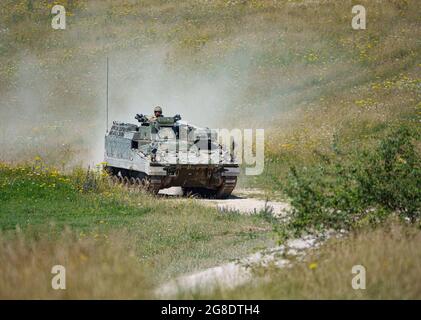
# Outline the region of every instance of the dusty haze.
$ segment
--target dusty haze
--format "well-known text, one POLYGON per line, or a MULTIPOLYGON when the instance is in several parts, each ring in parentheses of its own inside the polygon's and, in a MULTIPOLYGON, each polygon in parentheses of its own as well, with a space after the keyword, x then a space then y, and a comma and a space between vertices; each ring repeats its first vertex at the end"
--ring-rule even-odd
MULTIPOLYGON (((106 56, 110 62, 109 120, 133 122, 135 113, 151 114, 154 105, 162 105, 165 115, 181 114, 183 119, 199 125, 217 128, 262 128, 280 133, 288 131, 302 117, 300 110, 304 109, 316 111, 305 126, 314 126, 314 136, 329 135, 337 129, 324 125, 323 106, 324 97, 338 95, 347 90, 341 98, 333 97, 330 103, 350 107, 357 96, 354 87, 388 73, 388 69, 370 70, 369 63, 375 64, 366 53, 370 50, 379 50, 381 59, 393 58, 395 47, 390 45, 399 33, 404 39, 417 38, 413 31, 390 24, 385 29, 382 23, 393 18, 400 9, 411 19, 417 2, 405 4, 362 1, 373 14, 372 25, 376 33, 356 33, 350 28, 351 14, 352 1, 186 1, 182 2, 152 1, 63 1, 68 13, 66 30, 53 31, 49 12, 52 2, 45 1, 33 2, 33 8, 23 1, 3 1, 0 22, 0 75, 0 160, 14 162, 28 161, 39 155, 49 163, 67 168, 77 164, 94 164, 102 161, 105 120, 106 56)), ((401 43, 401 50, 416 50, 401 43)), ((276 145, 284 143, 277 137, 276 145)), ((305 132, 301 127, 298 134, 305 132)))

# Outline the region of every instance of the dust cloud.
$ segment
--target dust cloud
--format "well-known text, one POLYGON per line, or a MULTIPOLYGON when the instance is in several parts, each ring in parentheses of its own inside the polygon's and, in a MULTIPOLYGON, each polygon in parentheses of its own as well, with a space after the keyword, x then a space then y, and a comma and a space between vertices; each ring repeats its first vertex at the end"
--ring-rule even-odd
MULTIPOLYGON (((186 48, 182 38, 187 35, 181 32, 180 39, 165 41, 165 37, 148 38, 139 30, 140 35, 132 39, 119 31, 133 32, 134 23, 121 27, 122 20, 108 21, 107 14, 112 8, 109 2, 90 2, 86 14, 98 9, 97 15, 85 20, 74 20, 73 25, 59 34, 47 29, 42 46, 26 47, 10 58, 14 61, 15 69, 7 80, 2 82, 8 85, 0 89, 0 161, 18 162, 29 161, 38 155, 46 162, 66 169, 76 165, 94 165, 102 161, 106 126, 106 59, 109 58, 109 126, 113 120, 135 123, 135 113, 151 114, 154 106, 160 105, 167 116, 180 114, 183 119, 198 125, 214 128, 264 128, 277 119, 281 111, 289 108, 301 99, 302 92, 311 99, 320 95, 320 87, 312 86, 315 77, 320 77, 320 70, 297 64, 282 73, 271 71, 282 64, 291 54, 285 29, 275 29, 271 24, 263 24, 265 29, 255 30, 263 21, 245 20, 224 32, 217 34, 222 27, 210 25, 216 29, 216 37, 197 47, 196 42, 186 48), (95 19, 100 27, 86 29, 86 22, 95 19)), ((143 32, 155 26, 156 20, 142 24, 143 32)), ((171 32, 171 27, 161 22, 161 32, 171 32)), ((200 32, 193 28, 191 36, 200 37, 200 32)), ((322 41, 312 36, 314 42, 322 41)), ((175 22, 182 18, 172 18, 175 22)))
POLYGON ((102 161, 106 123, 106 57, 109 56, 109 127, 114 120, 135 123, 135 113, 152 114, 154 105, 161 105, 165 115, 172 116, 179 113, 183 119, 197 125, 215 128, 232 127, 236 125, 229 122, 245 91, 245 80, 229 70, 234 68, 225 61, 204 70, 195 70, 186 65, 170 65, 168 61, 172 48, 157 46, 147 50, 127 52, 110 52, 106 55, 97 56, 91 66, 87 60, 82 64, 72 64, 59 68, 43 64, 44 60, 30 54, 20 54, 18 71, 13 80, 13 89, 2 93, 3 98, 0 104, 0 145, 1 151, 0 160, 15 162, 27 161, 39 156, 51 164, 65 166, 82 165, 93 165, 102 161))

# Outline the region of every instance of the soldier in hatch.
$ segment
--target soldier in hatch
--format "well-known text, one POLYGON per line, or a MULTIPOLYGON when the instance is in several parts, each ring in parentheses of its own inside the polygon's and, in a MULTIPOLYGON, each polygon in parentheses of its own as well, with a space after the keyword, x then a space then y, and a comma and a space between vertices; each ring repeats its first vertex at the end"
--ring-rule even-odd
POLYGON ((162 112, 162 108, 160 106, 156 106, 154 109, 154 116, 150 117, 149 120, 149 121, 153 122, 151 121, 156 121, 158 117, 163 117, 162 112))
MULTIPOLYGON (((141 114, 136 114, 135 119, 142 123, 147 122, 154 122, 156 121, 158 117, 163 117, 162 113, 162 109, 160 106, 156 106, 154 109, 154 115, 152 116, 148 116, 141 114)), ((175 116, 179 118, 176 119, 179 120, 182 118, 178 115, 175 116)))

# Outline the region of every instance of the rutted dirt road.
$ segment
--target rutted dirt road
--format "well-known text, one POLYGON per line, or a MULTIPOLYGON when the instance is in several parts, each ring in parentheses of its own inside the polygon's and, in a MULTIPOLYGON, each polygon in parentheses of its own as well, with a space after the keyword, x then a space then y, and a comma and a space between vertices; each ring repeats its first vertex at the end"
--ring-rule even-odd
MULTIPOLYGON (((286 266, 291 262, 284 258, 286 254, 290 256, 304 255, 306 250, 319 244, 314 237, 305 237, 300 239, 290 240, 286 244, 276 247, 258 252, 247 257, 233 262, 228 262, 224 264, 189 274, 183 275, 164 284, 155 289, 155 293, 158 298, 174 298, 181 293, 193 294, 197 292, 205 293, 209 293, 218 288, 222 288, 227 289, 234 288, 247 282, 253 281, 253 275, 250 267, 259 265, 263 266, 270 263, 282 268, 286 266)), ((256 198, 249 196, 251 195, 264 198, 263 192, 257 189, 249 190, 237 189, 230 198, 224 200, 214 199, 196 199, 205 205, 214 206, 223 211, 233 211, 245 214, 253 214, 265 211, 270 213, 274 216, 280 218, 285 217, 290 206, 287 202, 269 201, 256 198)), ((161 191, 160 194, 171 196, 180 196, 182 191, 178 188, 170 188, 161 191)))
MULTIPOLYGON (((276 217, 281 217, 285 215, 290 206, 287 202, 271 201, 267 201, 260 198, 264 198, 263 192, 258 189, 236 189, 231 197, 227 199, 196 199, 206 205, 213 206, 222 211, 233 211, 245 214, 252 214, 261 212, 265 210, 271 212, 276 217), (259 198, 250 197, 249 195, 258 196, 259 198)), ((181 196, 181 189, 176 187, 160 190, 160 194, 171 196, 181 196)))
POLYGON ((253 275, 251 269, 254 266, 263 266, 271 264, 281 268, 290 265, 290 260, 283 258, 285 254, 289 256, 303 256, 307 249, 314 247, 318 245, 316 237, 304 237, 306 238, 292 240, 283 245, 253 254, 245 258, 235 262, 231 262, 186 275, 181 276, 166 283, 156 288, 155 293, 158 298, 168 299, 175 298, 180 294, 194 294, 199 292, 202 294, 210 294, 216 289, 232 289, 240 285, 253 281, 253 275))

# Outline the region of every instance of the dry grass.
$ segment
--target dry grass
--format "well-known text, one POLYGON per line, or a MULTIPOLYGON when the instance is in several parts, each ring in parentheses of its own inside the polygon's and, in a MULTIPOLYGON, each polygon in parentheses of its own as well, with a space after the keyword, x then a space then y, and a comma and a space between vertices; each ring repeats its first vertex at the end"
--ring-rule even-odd
POLYGON ((303 261, 298 261, 290 268, 283 269, 257 270, 257 274, 263 275, 260 284, 248 286, 227 292, 222 291, 211 298, 238 299, 421 299, 421 253, 419 246, 421 239, 421 233, 419 228, 396 225, 390 225, 374 230, 368 230, 357 233, 338 240, 331 240, 320 248, 316 250, 303 261), (354 265, 363 265, 366 269, 366 290, 354 290, 351 285, 352 278, 356 276, 350 272, 354 265))
POLYGON ((172 3, 165 1, 63 1, 69 13, 68 28, 64 33, 51 31, 49 17, 45 13, 53 1, 34 1, 32 10, 26 0, 14 1, 6 0, 1 10, 0 71, 2 83, 0 113, 0 144, 10 152, 0 155, 3 160, 28 159, 39 153, 51 163, 71 166, 80 161, 89 162, 101 156, 104 127, 104 58, 109 55, 113 65, 111 105, 120 107, 110 117, 114 119, 134 112, 133 102, 143 112, 150 107, 146 92, 141 89, 144 82, 155 81, 161 90, 152 99, 171 107, 176 106, 186 119, 195 120, 211 107, 202 124, 217 126, 262 127, 266 129, 268 158, 286 153, 300 163, 312 158, 312 150, 329 148, 333 134, 362 139, 361 131, 416 113, 415 107, 420 99, 416 89, 420 82, 419 45, 420 32, 417 0, 361 1, 369 13, 367 31, 357 32, 350 28, 352 1, 180 1, 172 3), (198 95, 211 99, 212 103, 203 107, 194 98, 198 95), (396 78, 409 78, 396 84, 396 78), (155 72, 147 71, 151 63, 155 72), (393 86, 384 85, 386 81, 392 81, 393 86))
POLYGON ((15 237, 0 235, 0 299, 134 299, 151 298, 151 284, 147 276, 148 272, 139 263, 134 253, 122 240, 123 236, 116 233, 110 236, 106 242, 92 238, 80 239, 69 231, 65 231, 62 235, 52 238, 45 235, 37 240, 19 231, 15 237), (51 271, 54 265, 63 265, 66 269, 66 290, 52 290, 51 282, 54 275, 51 271))
MULTIPOLYGON (((61 32, 51 30, 49 11, 53 1, 2 0, 0 13, 0 160, 16 163, 40 156, 48 163, 63 170, 73 168, 75 164, 99 162, 103 153, 105 56, 112 60, 110 105, 115 107, 109 118, 121 120, 136 112, 147 112, 152 103, 159 103, 190 120, 200 119, 204 125, 235 127, 263 127, 266 131, 266 164, 263 176, 242 181, 246 185, 256 185, 277 191, 291 164, 304 166, 319 162, 316 152, 331 152, 338 136, 345 152, 349 145, 370 145, 384 130, 397 122, 420 124, 420 50, 419 0, 360 1, 368 10, 367 31, 353 31, 350 26, 352 1, 289 1, 244 0, 184 1, 62 1, 68 12, 68 30, 61 32), (149 83, 160 88, 149 94, 149 83)), ((162 202, 148 197, 137 199, 121 192, 118 204, 143 202, 138 208, 117 205, 113 213, 104 213, 112 228, 128 224, 148 231, 135 233, 160 273, 168 276, 208 266, 249 251, 259 241, 246 241, 255 236, 244 229, 259 222, 231 217, 217 217, 213 211, 191 203, 162 202)), ((3 297, 54 297, 68 294, 72 297, 102 297, 109 293, 92 285, 95 277, 79 283, 80 291, 71 294, 72 286, 65 293, 49 292, 50 269, 62 247, 80 275, 77 254, 85 244, 95 259, 105 263, 86 265, 87 274, 94 274, 97 267, 101 278, 109 274, 108 265, 116 264, 120 253, 105 246, 95 251, 96 242, 63 241, 51 242, 45 239, 27 245, 19 240, 2 240, 2 255, 20 254, 14 264, 2 264, 0 268, 7 268, 1 289, 3 297), (46 253, 48 263, 33 254, 31 247, 46 253), (34 284, 31 290, 18 291, 25 287, 21 279, 34 284), (21 260, 27 258, 32 264, 26 266, 21 260)), ((351 256, 342 261, 341 252, 333 248, 325 252, 336 258, 329 266, 332 278, 320 275, 323 286, 313 278, 324 266, 311 273, 303 266, 290 273, 273 274, 274 279, 285 286, 270 286, 254 293, 262 297, 355 297, 355 291, 348 292, 349 265, 352 256, 368 259, 375 271, 384 257, 378 251, 383 241, 397 261, 419 259, 412 241, 389 239, 384 231, 357 236, 344 250, 351 256), (363 241, 373 241, 373 249, 363 241), (338 280, 340 290, 332 285, 338 280), (396 248, 404 253, 401 259, 396 248)), ((109 208, 106 196, 81 196, 76 203, 66 200, 34 204, 27 198, 12 198, 1 210, 7 210, 4 225, 43 223, 54 217, 62 223, 91 230, 104 218, 94 213, 109 208)), ((404 284, 414 281, 412 288, 395 290, 400 297, 418 296, 417 275, 402 263, 404 284)), ((139 297, 144 293, 133 290, 127 276, 132 267, 129 262, 122 277, 127 290, 110 290, 109 295, 139 297)), ((379 275, 377 283, 380 293, 366 290, 367 297, 392 297, 393 293, 379 275)), ((23 186, 31 196, 38 199, 29 186, 23 186)), ((249 289, 244 295, 253 296, 249 289)))

